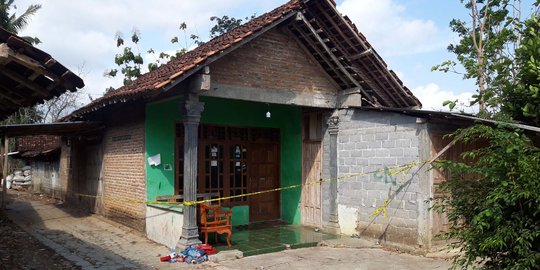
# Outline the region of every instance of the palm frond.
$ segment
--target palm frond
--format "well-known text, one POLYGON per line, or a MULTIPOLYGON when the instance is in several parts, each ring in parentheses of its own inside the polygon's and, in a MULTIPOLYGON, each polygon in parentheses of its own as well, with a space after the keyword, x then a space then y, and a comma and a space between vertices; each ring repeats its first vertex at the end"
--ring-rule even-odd
POLYGON ((28 7, 25 12, 18 16, 14 14, 10 17, 9 22, 9 24, 14 32, 17 33, 26 27, 30 20, 30 17, 36 13, 41 7, 41 5, 37 4, 33 4, 29 6, 28 7))

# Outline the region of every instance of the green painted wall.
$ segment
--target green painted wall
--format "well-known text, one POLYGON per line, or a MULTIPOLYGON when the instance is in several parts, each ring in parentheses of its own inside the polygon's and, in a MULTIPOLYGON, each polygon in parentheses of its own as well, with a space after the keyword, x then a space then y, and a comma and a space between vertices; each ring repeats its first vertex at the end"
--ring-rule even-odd
MULTIPOLYGON (((246 126, 279 128, 281 132, 280 166, 281 187, 301 183, 301 123, 302 115, 300 107, 281 105, 269 105, 272 116, 269 120, 265 115, 268 109, 267 104, 206 97, 201 97, 201 101, 205 103, 205 108, 201 120, 202 124, 214 124, 234 126, 246 126)), ((156 167, 147 165, 147 198, 152 201, 157 195, 170 195, 174 193, 174 170, 164 171, 164 164, 174 165, 174 124, 181 121, 180 99, 146 105, 146 157, 160 153, 162 164, 156 167)), ((284 221, 295 224, 300 224, 300 212, 298 207, 301 191, 300 189, 290 189, 282 192, 281 216, 284 221)), ((233 207, 233 220, 236 225, 248 224, 249 216, 249 210, 247 206, 233 207)))

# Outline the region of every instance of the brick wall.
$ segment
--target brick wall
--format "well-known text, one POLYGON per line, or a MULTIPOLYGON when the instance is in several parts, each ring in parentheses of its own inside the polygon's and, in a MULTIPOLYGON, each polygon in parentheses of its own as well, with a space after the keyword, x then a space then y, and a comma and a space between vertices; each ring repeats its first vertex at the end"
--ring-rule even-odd
POLYGON ((224 57, 211 65, 212 83, 223 84, 265 89, 292 90, 301 92, 324 93, 335 93, 337 88, 324 71, 300 46, 293 37, 276 29, 272 29, 224 57))
POLYGON ((104 152, 103 159, 104 164, 103 171, 104 196, 113 198, 112 200, 106 199, 104 202, 104 214, 109 218, 143 232, 145 228, 145 213, 146 209, 144 204, 129 203, 121 200, 127 200, 144 201, 146 198, 144 133, 144 117, 134 116, 132 120, 126 117, 109 121, 103 139, 103 148, 104 152))
POLYGON ((402 174, 392 177, 382 172, 376 173, 371 172, 381 168, 404 164, 408 164, 421 159, 419 132, 421 128, 416 122, 416 118, 393 113, 359 111, 361 110, 341 110, 338 139, 338 177, 359 173, 367 173, 368 175, 359 176, 338 182, 338 204, 340 227, 343 234, 361 234, 401 245, 418 247, 422 242, 420 226, 425 209, 422 201, 425 197, 421 187, 424 176, 412 172, 418 172, 418 167, 413 168, 407 176, 402 174), (403 189, 387 207, 387 218, 380 216, 374 219, 369 216, 379 207, 383 205, 384 201, 403 185, 403 189))

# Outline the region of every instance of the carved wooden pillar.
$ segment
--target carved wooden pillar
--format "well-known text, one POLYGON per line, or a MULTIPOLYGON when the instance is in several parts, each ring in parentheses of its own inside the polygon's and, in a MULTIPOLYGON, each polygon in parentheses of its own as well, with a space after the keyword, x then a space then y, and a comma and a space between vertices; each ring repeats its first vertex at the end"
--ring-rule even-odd
POLYGON ((328 128, 328 132, 330 137, 329 148, 330 157, 329 160, 329 168, 330 176, 333 180, 329 184, 330 188, 329 213, 330 211, 329 222, 327 230, 332 233, 340 234, 339 222, 338 217, 338 210, 337 201, 338 189, 337 176, 338 178, 337 157, 338 152, 337 145, 337 137, 339 129, 339 118, 338 113, 336 110, 331 117, 327 120, 328 128))
MULTIPOLYGON (((198 101, 198 97, 188 94, 186 97, 184 105, 184 128, 185 132, 184 137, 184 178, 183 191, 184 201, 195 201, 196 199, 197 188, 198 144, 198 127, 200 122, 201 114, 204 109, 204 103, 198 101)), ((182 233, 178 245, 182 247, 202 243, 199 239, 197 221, 197 205, 183 206, 183 224, 182 233)))

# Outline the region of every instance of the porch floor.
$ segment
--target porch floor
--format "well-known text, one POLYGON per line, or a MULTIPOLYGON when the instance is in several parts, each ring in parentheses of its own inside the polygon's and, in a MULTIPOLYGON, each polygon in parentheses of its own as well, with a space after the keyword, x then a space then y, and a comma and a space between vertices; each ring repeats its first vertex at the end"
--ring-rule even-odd
POLYGON ((267 253, 276 252, 290 248, 291 249, 316 246, 320 242, 324 240, 336 239, 341 236, 324 233, 317 231, 313 228, 298 225, 278 224, 273 224, 264 223, 260 224, 255 224, 244 227, 234 227, 231 242, 231 248, 227 247, 225 237, 221 236, 217 244, 214 241, 215 237, 209 234, 209 243, 215 246, 218 251, 236 249, 242 251, 244 257, 249 256, 267 253))

